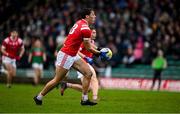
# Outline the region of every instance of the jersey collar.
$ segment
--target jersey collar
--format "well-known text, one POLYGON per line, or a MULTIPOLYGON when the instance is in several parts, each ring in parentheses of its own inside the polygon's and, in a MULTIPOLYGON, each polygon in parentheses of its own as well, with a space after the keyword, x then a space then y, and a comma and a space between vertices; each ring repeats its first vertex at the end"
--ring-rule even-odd
POLYGON ((83 21, 87 24, 89 23, 84 19, 81 20, 83 21))
POLYGON ((9 36, 10 41, 14 42, 18 40, 18 37, 17 37, 14 39, 11 38, 11 36, 9 36))

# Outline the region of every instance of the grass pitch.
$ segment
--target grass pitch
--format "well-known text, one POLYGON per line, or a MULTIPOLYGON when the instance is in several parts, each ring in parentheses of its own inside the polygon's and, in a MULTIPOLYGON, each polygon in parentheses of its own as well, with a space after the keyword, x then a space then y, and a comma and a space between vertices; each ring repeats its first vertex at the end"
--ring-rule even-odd
POLYGON ((73 90, 68 89, 65 93, 64 96, 60 96, 59 90, 55 89, 51 92, 45 97, 44 96, 43 105, 41 106, 36 106, 32 99, 34 95, 35 95, 41 90, 43 86, 39 86, 35 87, 31 85, 23 84, 17 84, 13 85, 10 89, 6 88, 5 84, 0 84, 0 113, 10 113, 14 112, 19 113, 67 113, 76 113, 80 112, 89 113, 130 113, 128 112, 135 113, 146 113, 144 112, 153 113, 153 112, 160 113, 166 113, 164 112, 173 113, 180 113, 180 93, 176 92, 164 92, 166 91, 161 92, 153 91, 141 91, 119 90, 105 90, 101 89, 99 92, 100 100, 97 106, 81 106, 80 103, 81 93, 73 90))

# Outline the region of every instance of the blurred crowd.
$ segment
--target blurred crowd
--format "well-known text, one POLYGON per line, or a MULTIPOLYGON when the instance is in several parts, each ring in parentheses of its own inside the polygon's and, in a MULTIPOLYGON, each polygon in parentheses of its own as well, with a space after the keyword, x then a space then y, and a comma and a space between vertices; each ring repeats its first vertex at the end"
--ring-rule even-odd
MULTIPOLYGON (((74 22, 78 20, 78 14, 81 8, 88 7, 94 8, 96 12, 96 20, 95 27, 97 31, 97 38, 96 42, 99 47, 109 47, 113 52, 113 57, 110 62, 108 62, 111 66, 116 67, 121 64, 128 66, 132 64, 149 64, 156 55, 157 49, 162 49, 166 57, 170 57, 175 60, 180 60, 180 14, 180 7, 178 7, 178 0, 31 0, 31 3, 24 8, 19 8, 20 7, 24 7, 19 5, 13 7, 18 7, 18 12, 13 14, 6 20, 0 25, 0 37, 1 41, 8 35, 12 28, 18 30, 20 36, 24 41, 26 52, 24 56, 19 65, 19 67, 27 68, 31 66, 27 64, 28 53, 35 38, 39 37, 43 41, 44 47, 46 51, 47 57, 47 63, 45 63, 45 68, 50 68, 54 66, 54 59, 55 61, 54 53, 57 46, 62 44, 64 39, 68 33, 69 29, 73 26, 74 22)), ((99 67, 103 67, 107 64, 102 63, 97 59, 97 63, 99 67)), ((2 0, 0 3, 0 12, 6 12, 2 4, 2 0)))

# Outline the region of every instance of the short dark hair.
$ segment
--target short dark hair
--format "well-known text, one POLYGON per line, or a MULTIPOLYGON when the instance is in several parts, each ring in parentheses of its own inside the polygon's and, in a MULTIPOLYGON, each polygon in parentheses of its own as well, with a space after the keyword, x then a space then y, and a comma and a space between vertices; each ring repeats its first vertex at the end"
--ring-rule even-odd
POLYGON ((91 11, 93 11, 93 9, 91 8, 85 8, 81 10, 80 13, 80 18, 82 19, 86 18, 86 15, 90 15, 91 11))

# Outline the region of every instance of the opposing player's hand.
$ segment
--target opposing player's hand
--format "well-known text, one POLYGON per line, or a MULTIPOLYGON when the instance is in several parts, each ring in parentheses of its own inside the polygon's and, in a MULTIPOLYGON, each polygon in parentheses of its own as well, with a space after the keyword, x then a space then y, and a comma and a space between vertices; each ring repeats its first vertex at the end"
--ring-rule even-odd
POLYGON ((93 64, 93 59, 89 57, 84 57, 84 58, 86 61, 87 62, 91 65, 93 64))
POLYGON ((109 52, 104 52, 100 51, 100 56, 101 60, 108 60, 108 57, 105 55, 109 52))

